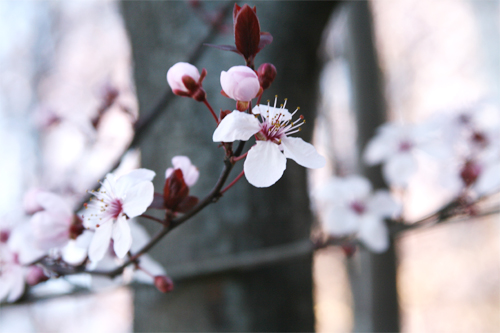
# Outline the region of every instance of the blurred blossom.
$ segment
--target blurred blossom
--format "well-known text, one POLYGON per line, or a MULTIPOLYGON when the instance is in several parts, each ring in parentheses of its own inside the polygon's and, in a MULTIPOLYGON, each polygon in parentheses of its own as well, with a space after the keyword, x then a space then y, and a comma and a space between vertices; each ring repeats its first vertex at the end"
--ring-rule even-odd
POLYGON ((427 126, 404 125, 400 125, 393 123, 387 123, 378 128, 377 133, 368 143, 363 155, 365 162, 369 165, 373 165, 383 163, 382 169, 384 178, 390 185, 401 186, 406 186, 411 176, 414 175, 418 168, 417 161, 414 154, 418 151, 425 151, 435 155, 444 154, 445 148, 441 146, 439 142, 431 141, 432 137, 433 139, 431 128, 427 126))
POLYGON ((368 180, 359 176, 349 176, 344 178, 332 178, 321 188, 313 194, 320 208, 325 212, 322 219, 322 224, 325 231, 329 234, 335 237, 355 234, 371 251, 380 252, 387 250, 389 243, 389 231, 383 219, 399 216, 401 212, 401 206, 395 202, 388 191, 384 190, 378 190, 372 194, 372 186, 368 180))

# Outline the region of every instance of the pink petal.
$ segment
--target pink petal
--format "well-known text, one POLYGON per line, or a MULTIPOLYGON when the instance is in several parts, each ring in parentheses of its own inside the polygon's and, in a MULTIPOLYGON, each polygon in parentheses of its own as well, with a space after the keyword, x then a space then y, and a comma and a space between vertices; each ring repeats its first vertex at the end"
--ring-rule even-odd
POLYGON ((172 174, 175 169, 179 169, 182 171, 183 175, 185 181, 188 186, 193 186, 199 178, 199 172, 198 168, 193 165, 190 160, 187 156, 174 156, 172 159, 173 168, 168 168, 166 171, 166 179, 172 174))
POLYGON ((135 186, 140 183, 146 181, 150 181, 155 177, 155 172, 147 169, 141 168, 142 169, 137 169, 130 172, 124 175, 117 179, 114 192, 117 197, 121 198, 127 193, 130 188, 135 186))
POLYGON ((342 236, 350 234, 358 231, 359 227, 359 217, 353 212, 349 210, 342 207, 336 207, 332 206, 326 214, 326 219, 323 223, 324 229, 328 234, 335 236, 342 236))
POLYGON ((281 152, 279 148, 275 143, 268 141, 258 141, 249 151, 244 163, 244 169, 245 175, 249 183, 257 187, 268 187, 272 185, 280 179, 286 167, 286 157, 281 152))
POLYGON ((220 123, 215 131, 213 135, 213 142, 231 142, 238 140, 246 141, 253 135, 260 131, 260 124, 258 120, 252 115, 237 111, 233 111, 233 112, 227 115, 220 123))
POLYGON ((383 220, 380 218, 370 214, 363 217, 361 221, 360 228, 358 234, 358 238, 365 244, 367 248, 374 252, 379 253, 383 252, 387 250, 389 246, 389 231, 383 220))
POLYGON ((99 226, 99 227, 95 229, 95 232, 89 247, 89 257, 92 262, 96 262, 102 259, 107 251, 109 247, 110 242, 113 228, 113 221, 107 221, 99 226))
POLYGON ((179 62, 174 65, 168 70, 166 78, 168 83, 172 90, 180 90, 184 92, 188 92, 181 78, 186 75, 192 77, 194 81, 198 81, 200 77, 200 73, 196 67, 188 63, 183 62, 179 62))
POLYGON ((383 174, 385 179, 389 184, 399 186, 406 186, 410 178, 417 170, 417 162, 415 158, 409 153, 398 153, 390 158, 383 166, 383 174))
POLYGON ((9 294, 7 298, 7 302, 13 302, 19 299, 22 295, 24 291, 25 285, 22 268, 19 266, 14 268, 15 272, 11 272, 13 273, 15 278, 11 286, 9 294))
POLYGON ((281 139, 281 144, 284 150, 284 154, 287 158, 291 158, 301 165, 308 168, 321 168, 327 163, 324 157, 318 154, 314 146, 304 141, 300 138, 290 137, 285 137, 281 139))
POLYGON ((128 189, 128 190, 125 194, 123 205, 123 209, 125 213, 130 218, 135 217, 145 212, 153 200, 154 192, 154 187, 152 183, 148 181, 144 181, 128 189))
POLYGON ((72 216, 73 212, 68 202, 58 195, 48 192, 42 192, 37 194, 37 199, 40 205, 47 211, 58 213, 68 216, 72 216))
POLYGON ((396 202, 388 191, 384 190, 379 190, 367 201, 367 207, 370 213, 382 217, 393 217, 397 216, 401 214, 401 205, 396 202))
POLYGON ((132 244, 132 237, 130 227, 125 217, 121 216, 116 221, 113 226, 112 238, 114 242, 114 250, 116 254, 119 258, 123 258, 127 253, 130 249, 132 244))

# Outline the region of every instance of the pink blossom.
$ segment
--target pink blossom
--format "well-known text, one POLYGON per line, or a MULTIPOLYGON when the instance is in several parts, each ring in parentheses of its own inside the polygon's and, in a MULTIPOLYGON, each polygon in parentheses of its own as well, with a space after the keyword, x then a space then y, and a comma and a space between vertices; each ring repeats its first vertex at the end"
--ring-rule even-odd
POLYGON ((145 169, 138 169, 118 178, 112 174, 108 174, 102 184, 101 188, 97 191, 91 191, 95 197, 87 207, 87 210, 84 215, 84 223, 95 230, 89 249, 89 259, 94 262, 101 260, 108 249, 111 239, 113 240, 113 247, 116 254, 119 258, 123 258, 130 249, 132 245, 132 234, 127 220, 140 215, 147 210, 153 199, 154 189, 151 181, 155 174, 153 171, 145 169))
POLYGON ((221 73, 220 80, 223 91, 228 97, 237 101, 248 102, 255 98, 260 89, 260 85, 258 75, 251 68, 244 66, 235 66, 230 68, 227 72, 223 71, 221 73))
POLYGON ((326 162, 323 156, 319 155, 314 147, 300 138, 289 137, 290 135, 299 132, 300 128, 304 121, 301 115, 297 121, 292 121, 292 117, 298 110, 291 114, 282 106, 277 109, 276 102, 274 107, 267 105, 259 105, 253 108, 254 115, 234 111, 225 117, 220 123, 213 135, 213 142, 232 142, 236 140, 247 140, 255 134, 257 141, 249 151, 244 163, 245 176, 249 183, 257 187, 269 187, 280 179, 286 167, 286 158, 291 158, 304 167, 313 168, 322 168, 326 162), (260 120, 256 117, 260 116, 260 120))
POLYGON ((325 231, 333 236, 342 236, 352 234, 356 234, 359 239, 371 250, 375 252, 383 252, 389 247, 389 231, 384 221, 384 218, 393 217, 400 214, 402 208, 392 198, 389 192, 384 190, 379 190, 372 194, 372 186, 368 180, 359 176, 350 176, 343 178, 333 178, 327 182, 324 186, 313 194, 318 203, 320 210, 325 212, 322 219, 322 224, 325 231))
POLYGON ((200 78, 200 73, 196 67, 188 63, 183 62, 179 62, 174 65, 168 70, 166 78, 169 85, 174 93, 178 93, 176 91, 187 93, 190 91, 186 86, 183 79, 186 75, 191 78, 193 82, 197 82, 200 78))
POLYGON ((185 183, 190 187, 194 185, 197 181, 199 177, 199 171, 197 167, 191 164, 190 159, 186 156, 176 156, 172 158, 172 162, 173 168, 167 168, 165 178, 167 178, 173 173, 175 169, 179 169, 182 171, 185 183))

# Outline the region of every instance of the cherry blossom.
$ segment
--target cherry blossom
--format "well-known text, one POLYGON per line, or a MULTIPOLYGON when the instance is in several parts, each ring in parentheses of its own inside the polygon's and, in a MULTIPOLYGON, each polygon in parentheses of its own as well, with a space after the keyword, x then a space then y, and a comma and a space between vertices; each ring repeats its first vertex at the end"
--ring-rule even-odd
POLYGON ((322 168, 326 162, 323 156, 319 155, 314 147, 300 138, 288 137, 290 135, 300 131, 299 127, 306 122, 301 115, 297 121, 291 121, 298 108, 291 115, 285 107, 286 103, 277 109, 275 100, 274 106, 264 105, 259 105, 253 108, 253 115, 235 111, 227 115, 221 122, 213 134, 213 142, 232 142, 236 140, 247 140, 254 134, 258 142, 248 151, 244 164, 244 172, 249 183, 257 187, 269 187, 280 179, 286 167, 286 159, 291 158, 304 167, 313 168, 322 168))
POLYGON ((102 184, 101 188, 97 191, 91 191, 95 197, 86 208, 88 208, 84 215, 84 222, 95 230, 89 249, 89 257, 91 261, 98 261, 102 259, 108 248, 111 238, 113 241, 113 247, 116 254, 119 258, 123 258, 130 249, 132 244, 132 237, 129 224, 126 220, 137 216, 145 212, 153 200, 154 188, 151 181, 155 174, 153 171, 145 169, 139 169, 131 171, 127 174, 117 178, 112 174, 108 174, 102 184))
POLYGON ((382 171, 385 180, 391 185, 402 186, 406 186, 410 178, 418 169, 417 161, 415 157, 415 153, 420 150, 435 155, 443 154, 445 150, 439 143, 434 142, 430 145, 430 140, 435 133, 431 127, 427 126, 400 125, 393 123, 386 123, 379 128, 375 137, 370 140, 364 152, 363 158, 368 165, 373 165, 383 163, 382 171))
POLYGON ((167 168, 165 178, 169 178, 171 176, 175 169, 179 169, 182 171, 185 183, 190 187, 194 185, 197 181, 199 177, 199 171, 197 167, 191 164, 190 159, 186 156, 173 156, 172 161, 173 168, 167 168))
POLYGON ((48 250, 52 248, 59 248, 65 246, 70 239, 74 239, 82 233, 84 228, 82 222, 79 217, 74 214, 70 205, 61 196, 48 192, 41 192, 37 194, 36 199, 43 210, 34 214, 30 221, 35 238, 37 247, 43 250, 48 250))
POLYGON ((248 102, 255 98, 260 89, 259 79, 254 70, 246 66, 232 66, 227 72, 223 71, 221 72, 220 81, 223 91, 228 97, 237 101, 248 102))
POLYGON ((188 93, 189 91, 184 82, 184 75, 190 77, 194 81, 198 81, 200 77, 200 73, 196 67, 188 63, 183 62, 179 62, 174 65, 168 70, 166 78, 169 85, 175 94, 177 90, 178 91, 188 93))
POLYGON ((382 252, 388 249, 389 243, 389 231, 383 219, 400 215, 401 209, 400 205, 393 200, 389 192, 385 190, 378 190, 372 194, 372 186, 368 180, 359 176, 349 176, 344 178, 333 178, 313 195, 318 203, 319 210, 324 212, 322 220, 322 224, 325 231, 329 234, 336 237, 354 234, 373 252, 382 252))
POLYGON ((14 252, 5 244, 0 244, 0 302, 5 300, 8 302, 13 302, 20 298, 24 292, 25 286, 25 269, 18 260, 18 255, 14 252))

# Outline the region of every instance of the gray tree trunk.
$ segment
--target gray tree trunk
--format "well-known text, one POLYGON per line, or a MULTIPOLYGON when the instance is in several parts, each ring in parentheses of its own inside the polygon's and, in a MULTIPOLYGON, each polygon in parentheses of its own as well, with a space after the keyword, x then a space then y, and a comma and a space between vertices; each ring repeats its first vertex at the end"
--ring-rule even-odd
MULTIPOLYGON (((310 254, 297 257, 292 260, 244 269, 227 267, 218 271, 208 269, 182 269, 216 257, 221 263, 228 255, 244 253, 250 257, 259 251, 282 245, 299 243, 309 238, 311 219, 307 194, 305 169, 288 160, 286 173, 277 184, 267 189, 258 189, 251 186, 243 179, 216 204, 207 208, 196 217, 172 232, 151 252, 168 270, 171 266, 174 279, 177 271, 176 289, 172 293, 164 295, 151 288, 137 287, 135 291, 135 331, 314 331, 311 267, 312 259, 310 254)), ((290 110, 298 106, 309 121, 301 135, 306 141, 310 139, 315 108, 318 69, 317 50, 321 34, 334 2, 257 2, 257 9, 262 31, 269 31, 274 37, 274 41, 256 57, 256 67, 263 62, 272 62, 278 70, 278 77, 262 100, 273 99, 276 93, 280 104, 287 97, 290 110)), ((184 2, 170 1, 124 1, 121 6, 133 48, 137 91, 141 112, 149 111, 168 87, 164 77, 168 68, 178 61, 185 61, 190 53, 207 34, 208 29, 184 2)), ((203 105, 187 98, 175 97, 140 142, 143 166, 156 171, 155 187, 158 192, 163 186, 165 169, 170 166, 170 159, 176 155, 187 155, 200 168, 200 180, 192 189, 192 195, 204 196, 216 182, 222 166, 223 153, 211 139, 214 128, 213 119, 203 105)), ((208 76, 204 83, 210 103, 217 109, 234 109, 234 102, 220 95, 219 73, 235 65, 244 65, 242 58, 232 53, 206 47, 195 66, 208 69, 208 76)), ((217 35, 211 44, 233 44, 233 37, 230 33, 217 35)), ((152 232, 157 226, 146 221, 144 225, 152 232)), ((242 166, 238 165, 231 175, 230 180, 239 173, 242 166)), ((213 8, 224 3, 204 3, 213 8)), ((230 28, 232 23, 229 14, 226 18, 230 28)))

